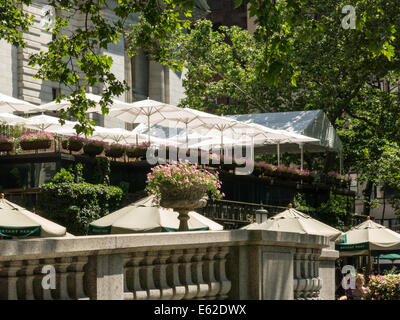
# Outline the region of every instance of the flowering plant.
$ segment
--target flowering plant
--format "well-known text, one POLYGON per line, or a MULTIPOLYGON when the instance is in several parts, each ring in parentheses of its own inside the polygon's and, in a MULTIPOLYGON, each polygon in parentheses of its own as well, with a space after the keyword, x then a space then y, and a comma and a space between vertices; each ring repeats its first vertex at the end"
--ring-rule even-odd
POLYGON ((20 140, 23 141, 28 141, 45 140, 49 140, 53 139, 53 135, 49 133, 45 132, 40 132, 38 133, 33 133, 25 134, 21 135, 20 140))
POLYGON ((225 196, 220 190, 221 186, 221 183, 218 177, 218 171, 215 175, 206 170, 199 169, 197 164, 191 164, 187 162, 184 163, 180 162, 175 164, 159 165, 151 169, 152 172, 147 174, 147 184, 146 191, 150 194, 155 194, 157 201, 162 196, 162 192, 165 187, 172 189, 178 190, 181 192, 182 198, 184 198, 185 192, 194 188, 198 188, 203 191, 203 197, 209 194, 211 198, 220 199, 225 196))
POLYGON ((1 136, 0 137, 0 142, 6 141, 9 142, 13 142, 14 140, 14 138, 13 137, 1 136))
POLYGON ((19 144, 23 150, 29 150, 46 149, 50 147, 51 145, 51 140, 53 139, 53 135, 49 133, 45 132, 38 132, 40 133, 35 133, 25 134, 21 135, 19 144))
POLYGON ((368 286, 370 290, 363 298, 363 300, 400 300, 400 274, 389 274, 384 276, 380 275, 375 276, 373 275, 369 276, 369 281, 368 286))
POLYGON ((62 140, 62 147, 71 151, 79 151, 82 149, 83 145, 86 141, 84 138, 77 136, 71 136, 73 137, 66 138, 62 140))

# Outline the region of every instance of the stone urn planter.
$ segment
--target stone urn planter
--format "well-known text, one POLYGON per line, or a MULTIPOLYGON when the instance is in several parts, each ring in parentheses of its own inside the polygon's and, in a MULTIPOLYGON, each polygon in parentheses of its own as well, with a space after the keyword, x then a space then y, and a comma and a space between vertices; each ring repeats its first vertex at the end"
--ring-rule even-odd
POLYGON ((166 184, 159 187, 161 196, 160 203, 161 206, 167 208, 171 208, 179 213, 178 219, 180 220, 179 231, 188 231, 189 229, 188 225, 189 215, 188 216, 189 211, 206 206, 207 202, 203 197, 207 189, 207 187, 203 185, 195 185, 192 187, 181 189, 176 187, 171 184, 166 184))

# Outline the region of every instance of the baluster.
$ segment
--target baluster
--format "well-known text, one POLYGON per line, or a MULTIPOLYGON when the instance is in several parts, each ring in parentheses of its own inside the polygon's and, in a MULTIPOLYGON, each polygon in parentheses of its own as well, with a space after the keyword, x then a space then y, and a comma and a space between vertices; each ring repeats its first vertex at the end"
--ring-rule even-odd
POLYGON ((35 269, 37 269, 38 268, 39 260, 27 260, 26 259, 24 268, 25 272, 24 283, 25 299, 28 300, 35 300, 34 284, 35 276, 35 269))
POLYGON ((208 284, 204 282, 203 275, 203 268, 204 260, 203 260, 206 254, 206 249, 204 248, 198 248, 195 253, 193 257, 192 269, 193 279, 194 281, 197 285, 197 292, 196 299, 201 299, 207 294, 209 289, 208 284))
POLYGON ((197 285, 196 285, 192 282, 191 267, 191 260, 195 252, 195 249, 185 249, 182 258, 182 262, 181 266, 182 270, 182 273, 181 273, 183 277, 182 282, 185 286, 185 294, 183 298, 184 299, 193 299, 197 294, 197 285))
POLYGON ((19 296, 18 292, 17 285, 18 278, 17 273, 21 270, 23 263, 20 259, 19 261, 11 261, 4 265, 3 272, 2 270, 2 275, 4 275, 4 279, 3 280, 5 284, 5 287, 7 287, 7 292, 6 294, 2 292, 1 291, 2 297, 2 299, 11 300, 18 300, 19 296))
POLYGON ((313 286, 313 294, 312 296, 314 300, 320 299, 319 298, 320 290, 322 286, 322 279, 319 278, 319 258, 321 251, 317 249, 314 249, 311 258, 312 258, 313 270, 313 281, 314 285, 313 286))
POLYGON ((133 300, 134 298, 133 288, 134 276, 134 268, 131 258, 132 260, 132 255, 130 254, 124 254, 123 256, 124 272, 124 300, 133 300))
POLYGON ((169 251, 160 251, 158 257, 157 262, 158 262, 155 267, 155 279, 157 287, 160 288, 161 295, 161 299, 163 300, 167 300, 172 299, 172 298, 174 294, 173 288, 168 285, 167 280, 167 266, 166 262, 169 257, 169 251))
POLYGON ((304 296, 307 301, 311 298, 312 294, 313 281, 312 280, 312 273, 311 254, 311 250, 313 249, 305 249, 304 258, 304 263, 305 267, 304 268, 305 272, 306 286, 304 290, 304 296))
POLYGON ((88 257, 86 256, 79 256, 74 258, 74 274, 75 284, 74 288, 75 294, 75 299, 80 300, 88 300, 89 298, 85 292, 84 287, 84 274, 85 276, 84 268, 85 266, 88 262, 88 257))
POLYGON ((182 255, 183 254, 183 250, 172 250, 170 255, 168 268, 170 272, 167 272, 167 278, 173 289, 173 294, 174 292, 172 299, 177 300, 179 300, 183 298, 185 294, 185 288, 181 283, 179 279, 179 259, 182 255))
POLYGON ((155 252, 147 252, 146 256, 145 257, 145 261, 146 265, 144 266, 145 272, 145 290, 146 288, 148 294, 147 299, 154 300, 160 299, 161 295, 161 293, 160 289, 156 288, 154 281, 154 271, 155 267, 154 262, 155 261, 157 257, 155 252))
MULTIPOLYGON (((141 273, 145 273, 145 268, 140 264, 144 262, 144 253, 142 252, 136 252, 138 253, 134 253, 132 261, 133 267, 134 267, 133 272, 133 283, 134 299, 137 300, 144 300, 148 298, 148 292, 142 287, 140 277, 141 279, 141 273)), ((145 274, 143 274, 142 281, 143 283, 145 278, 145 274)))
POLYGON ((298 259, 297 264, 299 279, 298 277, 297 292, 297 300, 303 300, 305 299, 304 292, 305 294, 305 289, 307 285, 306 273, 305 268, 305 264, 304 255, 305 249, 298 248, 296 251, 297 259, 298 259))
POLYGON ((221 289, 217 296, 217 299, 226 299, 229 292, 231 288, 231 281, 228 280, 226 274, 225 268, 226 260, 226 256, 227 256, 229 252, 229 248, 227 247, 221 247, 218 249, 217 258, 217 278, 221 284, 221 289))
POLYGON ((215 275, 214 269, 215 267, 215 258, 218 252, 219 251, 215 248, 208 248, 207 251, 206 257, 206 261, 204 265, 204 276, 205 280, 208 284, 209 288, 208 292, 206 296, 206 299, 213 300, 217 297, 216 296, 221 289, 221 283, 216 280, 215 275))
POLYGON ((72 257, 64 257, 62 258, 56 258, 56 277, 57 281, 56 290, 56 295, 58 299, 65 300, 71 300, 68 290, 68 280, 70 273, 68 269, 72 262, 72 257))
MULTIPOLYGON (((47 274, 42 274, 40 286, 42 290, 42 299, 45 300, 52 300, 54 299, 52 293, 52 291, 55 289, 44 289, 42 285, 42 281, 45 275, 47 274)), ((46 265, 49 265, 54 266, 55 264, 55 259, 51 258, 47 258, 49 259, 44 259, 42 260, 41 269, 46 265)), ((56 289, 57 287, 57 282, 56 284, 56 289)))
POLYGON ((301 259, 300 255, 296 252, 294 255, 294 283, 293 281, 294 298, 295 300, 299 300, 301 293, 301 259))

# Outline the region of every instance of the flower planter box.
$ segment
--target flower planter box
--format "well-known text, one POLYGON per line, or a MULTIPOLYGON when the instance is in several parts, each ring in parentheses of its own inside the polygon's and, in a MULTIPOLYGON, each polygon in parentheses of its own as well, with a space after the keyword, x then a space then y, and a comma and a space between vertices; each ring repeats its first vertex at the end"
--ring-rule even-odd
POLYGON ((46 149, 50 148, 51 144, 51 140, 49 139, 38 139, 36 140, 24 140, 20 141, 20 145, 23 150, 31 150, 46 149))
POLYGON ((104 149, 104 145, 96 143, 94 143, 88 142, 90 143, 86 143, 83 148, 85 154, 86 154, 93 157, 102 153, 104 149))
POLYGON ((2 140, 4 141, 0 141, 0 152, 9 152, 13 150, 14 146, 14 142, 12 141, 2 140))

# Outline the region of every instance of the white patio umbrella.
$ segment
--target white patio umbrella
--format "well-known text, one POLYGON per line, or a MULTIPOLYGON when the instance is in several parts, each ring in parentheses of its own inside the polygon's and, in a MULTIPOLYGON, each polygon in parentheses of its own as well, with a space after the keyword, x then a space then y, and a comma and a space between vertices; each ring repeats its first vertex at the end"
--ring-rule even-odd
POLYGON ((71 129, 71 131, 78 122, 75 122, 66 120, 64 125, 63 123, 63 125, 59 122, 59 118, 42 114, 43 115, 34 116, 26 119, 26 127, 32 129, 43 131, 55 132, 61 129, 71 129))
MULTIPOLYGON (((169 232, 178 231, 179 227, 178 213, 172 210, 154 206, 153 203, 153 196, 149 196, 93 222, 89 226, 89 234, 129 233, 158 232, 169 232)), ((189 231, 212 230, 223 230, 223 226, 201 215, 194 211, 188 213, 190 217, 188 221, 189 231)))
POLYGON ((186 128, 188 123, 195 120, 196 116, 184 109, 166 103, 148 99, 131 103, 129 108, 121 108, 112 110, 109 115, 124 121, 132 123, 147 123, 149 143, 150 141, 150 125, 161 125, 171 127, 175 127, 186 128))
POLYGON ((27 119, 10 113, 0 113, 0 122, 2 122, 8 125, 22 125, 26 124, 27 119))
MULTIPOLYGON (((71 107, 71 102, 67 99, 62 99, 58 104, 55 100, 46 104, 31 109, 30 112, 35 112, 56 111, 60 111, 63 109, 65 110, 71 107)), ((85 95, 87 99, 95 101, 96 107, 90 108, 85 112, 89 113, 94 112, 102 113, 100 104, 98 105, 102 97, 101 96, 89 93, 86 93, 85 95)), ((110 109, 127 107, 130 105, 124 102, 117 99, 113 99, 113 103, 109 107, 110 109)))
POLYGON ((0 235, 7 237, 26 237, 30 236, 35 237, 56 237, 73 236, 66 232, 66 228, 29 211, 3 198, 5 194, 1 194, 0 203, 0 235))
POLYGON ((21 112, 25 113, 29 112, 32 108, 35 108, 35 105, 32 104, 23 100, 17 99, 13 97, 5 95, 0 93, 0 112, 3 113, 21 112))
POLYGON ((261 223, 253 223, 242 228, 242 229, 253 230, 268 230, 299 233, 304 234, 311 234, 327 236, 332 241, 338 240, 342 234, 342 232, 307 215, 291 207, 288 208, 288 209, 272 217, 261 223))
POLYGON ((202 123, 191 128, 192 129, 198 131, 203 135, 205 130, 207 131, 207 135, 211 135, 217 132, 220 134, 220 139, 221 149, 223 148, 224 142, 224 133, 229 132, 236 133, 240 130, 244 131, 249 129, 249 126, 244 123, 231 118, 220 116, 215 115, 201 111, 189 108, 185 108, 185 110, 188 110, 198 116, 202 123))

